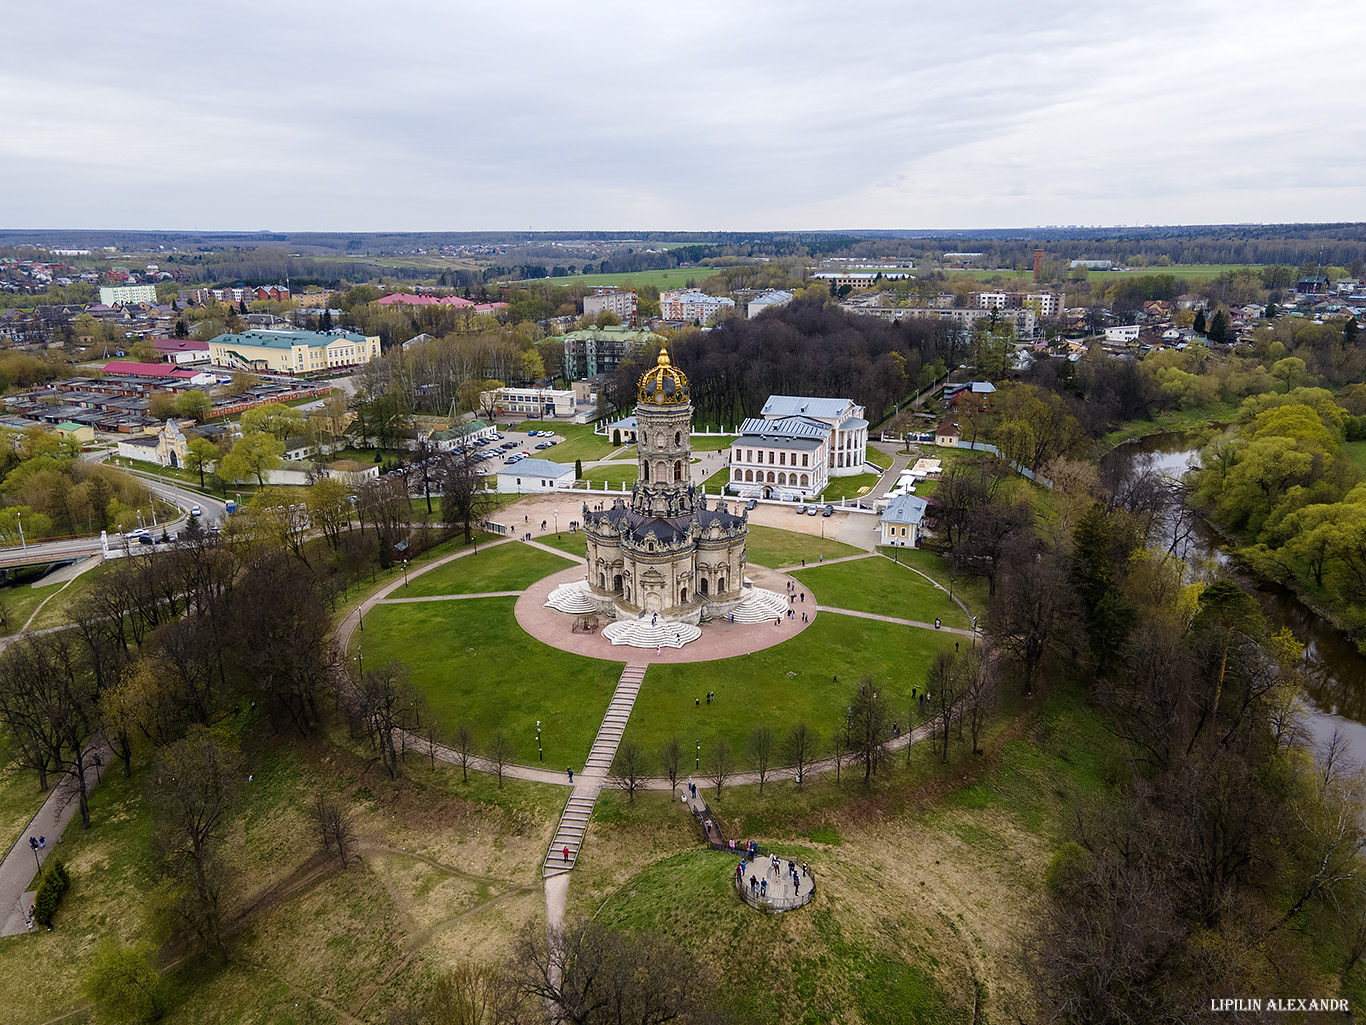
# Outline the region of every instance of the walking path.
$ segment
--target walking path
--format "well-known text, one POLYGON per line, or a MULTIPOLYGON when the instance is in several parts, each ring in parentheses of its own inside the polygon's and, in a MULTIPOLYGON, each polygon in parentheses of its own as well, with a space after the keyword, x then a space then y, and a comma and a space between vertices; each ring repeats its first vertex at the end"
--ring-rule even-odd
MULTIPOLYGON (((33 901, 33 895, 27 885, 34 880, 39 866, 52 854, 65 828, 79 808, 78 786, 75 777, 67 774, 55 785, 42 805, 22 831, 0 867, 0 936, 11 936, 27 931, 26 914, 33 901), (29 836, 46 838, 46 848, 36 851, 31 849, 28 842, 29 836)), ((99 747, 86 762, 86 785, 92 790, 99 780, 101 767, 109 764, 110 751, 99 747)))
POLYGON ((576 862, 597 797, 605 783, 647 669, 646 665, 627 663, 579 779, 567 803, 543 866, 543 878, 569 871, 576 862))
POLYGON ((822 606, 821 611, 842 615, 879 621, 958 635, 968 637, 974 636, 973 631, 966 629, 940 626, 930 623, 853 610, 822 606))
POLYGON ((498 591, 458 594, 393 598, 385 598, 380 600, 375 604, 395 605, 411 603, 460 600, 495 597, 519 597, 524 591, 498 591))

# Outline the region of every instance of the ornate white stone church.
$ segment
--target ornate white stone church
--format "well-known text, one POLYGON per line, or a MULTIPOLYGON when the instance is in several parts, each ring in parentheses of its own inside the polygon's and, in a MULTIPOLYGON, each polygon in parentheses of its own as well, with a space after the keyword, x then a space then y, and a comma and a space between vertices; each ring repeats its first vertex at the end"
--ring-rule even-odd
POLYGON ((583 516, 588 568, 588 593, 601 609, 622 618, 655 617, 692 623, 729 614, 742 600, 746 562, 747 513, 742 509, 732 513, 723 499, 711 506, 691 480, 690 432, 692 411, 687 377, 673 365, 662 347, 656 365, 641 376, 635 413, 637 422, 638 476, 629 504, 618 498, 610 507, 585 505, 583 516))

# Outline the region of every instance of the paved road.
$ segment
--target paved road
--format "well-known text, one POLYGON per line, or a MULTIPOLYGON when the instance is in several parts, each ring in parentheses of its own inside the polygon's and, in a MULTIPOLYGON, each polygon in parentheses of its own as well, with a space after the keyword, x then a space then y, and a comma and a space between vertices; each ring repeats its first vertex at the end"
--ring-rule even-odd
MULTIPOLYGON (((26 915, 30 902, 24 898, 37 873, 37 864, 47 861, 59 844, 62 833, 79 808, 78 790, 75 778, 67 774, 52 790, 38 811, 22 831, 0 867, 0 937, 13 935, 27 931, 26 915), (35 853, 27 842, 30 836, 46 836, 46 848, 35 853)), ((97 784, 101 771, 108 771, 111 754, 107 749, 101 749, 98 759, 104 769, 95 765, 96 758, 89 758, 86 771, 87 786, 92 789, 97 784)))

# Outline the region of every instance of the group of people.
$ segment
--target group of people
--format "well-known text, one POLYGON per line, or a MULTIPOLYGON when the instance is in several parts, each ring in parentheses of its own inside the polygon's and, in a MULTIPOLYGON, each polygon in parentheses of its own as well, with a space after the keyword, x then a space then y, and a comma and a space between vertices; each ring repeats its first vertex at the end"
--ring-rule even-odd
MULTIPOLYGON (((809 878, 809 863, 803 862, 800 868, 794 860, 789 859, 784 863, 775 853, 768 856, 768 867, 762 878, 752 872, 749 877, 749 887, 751 896, 767 900, 769 887, 769 877, 773 877, 773 883, 776 897, 784 875, 792 888, 792 896, 800 896, 803 878, 809 878)), ((756 858, 756 845, 746 840, 744 855, 736 867, 737 886, 743 887, 745 883, 745 875, 756 858)))
POLYGON ((28 838, 32 850, 36 850, 45 849, 46 844, 46 840, 45 836, 34 837, 33 835, 28 838))

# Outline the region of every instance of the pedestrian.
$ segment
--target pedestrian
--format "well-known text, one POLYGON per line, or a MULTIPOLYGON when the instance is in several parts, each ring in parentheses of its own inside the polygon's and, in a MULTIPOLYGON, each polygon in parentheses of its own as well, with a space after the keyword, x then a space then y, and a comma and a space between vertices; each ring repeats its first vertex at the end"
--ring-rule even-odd
POLYGON ((837 684, 837 674, 833 675, 832 676, 832 684, 837 684))
POLYGON ((573 781, 574 775, 572 767, 567 767, 568 780, 572 785, 573 781))
POLYGON ((570 860, 570 851, 568 847, 564 845, 562 852, 563 860, 567 865, 570 860))
POLYGON ((934 628, 937 630, 941 628, 941 621, 939 617, 935 617, 934 628))
POLYGON ((802 873, 803 877, 808 875, 809 862, 803 862, 802 867, 802 873))
POLYGON ((821 554, 818 559, 818 562, 822 562, 823 564, 823 554, 821 554))
POLYGON ((657 644, 657 656, 661 655, 662 653, 662 644, 657 644))
POLYGON ((805 596, 804 592, 800 592, 800 599, 802 603, 804 603, 805 597, 805 596))
POLYGON ((29 841, 31 849, 36 850, 37 848, 37 841, 35 837, 29 836, 29 841))
POLYGON ((766 897, 767 893, 767 880, 766 878, 760 881, 760 893, 761 897, 766 897))
POLYGON ((39 849, 45 849, 45 836, 40 835, 39 840, 39 849))
POLYGON ((959 652, 959 642, 955 641, 955 653, 959 652))
POLYGON ((806 564, 806 560, 803 558, 801 562, 802 567, 805 568, 806 564))
POLYGON ((700 707, 700 699, 696 698, 695 699, 695 707, 701 708, 700 707))
POLYGON ((681 632, 676 632, 676 643, 681 647, 681 632))

